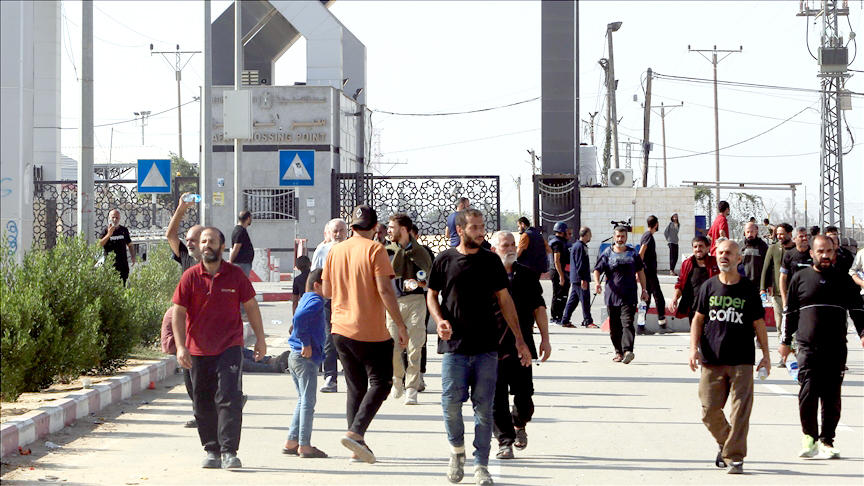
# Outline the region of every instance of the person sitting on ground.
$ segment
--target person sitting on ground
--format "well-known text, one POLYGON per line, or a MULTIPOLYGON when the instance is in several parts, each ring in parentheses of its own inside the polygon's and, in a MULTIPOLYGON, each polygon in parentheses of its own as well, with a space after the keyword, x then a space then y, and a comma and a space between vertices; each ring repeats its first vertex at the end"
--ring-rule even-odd
POLYGON ((322 277, 323 269, 316 269, 309 274, 306 290, 294 314, 292 330, 289 340, 290 352, 288 363, 298 396, 298 401, 294 411, 283 453, 290 455, 298 455, 302 458, 327 458, 327 454, 311 445, 311 435, 316 401, 317 377, 317 368, 324 360, 323 348, 325 339, 324 299, 322 295, 322 277))

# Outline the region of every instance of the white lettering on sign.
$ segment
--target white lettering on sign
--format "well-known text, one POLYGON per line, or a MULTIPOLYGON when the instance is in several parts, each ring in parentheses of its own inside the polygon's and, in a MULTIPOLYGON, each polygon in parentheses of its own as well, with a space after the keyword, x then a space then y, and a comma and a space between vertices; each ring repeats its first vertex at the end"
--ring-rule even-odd
MULTIPOLYGON (((250 141, 255 142, 274 142, 297 143, 327 143, 327 133, 295 133, 297 134, 277 132, 279 133, 266 133, 256 132, 250 141)), ((212 140, 215 143, 225 143, 224 133, 214 133, 212 140)))

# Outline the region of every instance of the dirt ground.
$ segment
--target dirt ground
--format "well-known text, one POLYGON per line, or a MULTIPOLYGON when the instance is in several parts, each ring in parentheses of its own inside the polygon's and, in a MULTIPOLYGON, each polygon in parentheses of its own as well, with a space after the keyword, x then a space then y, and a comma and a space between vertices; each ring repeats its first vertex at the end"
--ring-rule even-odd
MULTIPOLYGON (((23 393, 16 402, 0 401, 0 424, 10 419, 36 409, 45 405, 51 405, 51 402, 65 398, 68 393, 83 389, 85 380, 89 380, 92 385, 98 384, 114 375, 83 375, 67 384, 59 383, 39 392, 23 393)), ((121 374, 139 366, 146 365, 159 361, 155 359, 129 359, 126 364, 117 371, 117 375, 121 374)))

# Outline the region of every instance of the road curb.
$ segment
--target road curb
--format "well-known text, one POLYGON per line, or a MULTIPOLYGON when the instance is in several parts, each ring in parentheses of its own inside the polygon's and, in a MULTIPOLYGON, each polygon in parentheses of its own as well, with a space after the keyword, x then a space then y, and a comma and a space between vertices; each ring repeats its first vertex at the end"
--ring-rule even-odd
POLYGON ((169 356, 156 363, 141 366, 122 374, 108 378, 102 383, 94 385, 89 389, 70 392, 65 398, 57 400, 54 405, 45 406, 4 422, 0 428, 0 440, 2 444, 0 451, 0 457, 5 457, 18 452, 18 447, 24 446, 55 432, 83 417, 96 412, 111 404, 115 404, 138 393, 142 390, 148 388, 150 382, 157 382, 173 375, 177 365, 175 356, 169 356))

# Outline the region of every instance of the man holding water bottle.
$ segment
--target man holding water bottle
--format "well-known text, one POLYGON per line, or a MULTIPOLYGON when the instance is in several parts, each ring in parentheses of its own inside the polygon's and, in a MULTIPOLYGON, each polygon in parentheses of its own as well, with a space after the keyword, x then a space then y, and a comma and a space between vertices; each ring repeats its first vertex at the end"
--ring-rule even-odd
POLYGON ((593 272, 596 295, 603 292, 600 282, 601 272, 606 276, 606 290, 604 299, 608 310, 610 326, 610 337, 616 352, 613 361, 628 364, 636 357, 633 351, 636 330, 634 324, 637 307, 637 278, 642 289, 641 300, 646 302, 649 298, 643 262, 636 250, 626 244, 629 228, 619 225, 614 228, 614 244, 602 252, 599 256, 593 272))
POLYGON ((800 385, 799 398, 799 414, 804 434, 799 457, 812 457, 818 455, 831 459, 840 458, 840 451, 834 447, 835 431, 840 419, 841 403, 841 388, 844 377, 847 354, 847 311, 854 323, 862 346, 864 346, 864 305, 858 287, 847 273, 835 267, 836 247, 829 237, 817 235, 813 239, 810 252, 814 262, 812 266, 796 272, 790 280, 787 293, 786 322, 779 352, 785 359, 790 353, 793 334, 797 339, 798 381, 800 385), (817 415, 820 400, 822 405, 822 430, 820 435, 817 415))
POLYGON ((755 352, 754 335, 759 342, 763 356, 758 365, 760 374, 768 375, 771 366, 767 334, 758 286, 738 273, 737 267, 741 259, 739 245, 730 239, 718 243, 715 249, 720 274, 709 279, 702 285, 695 303, 695 313, 691 326, 690 369, 695 372, 701 361, 702 366, 698 394, 702 404, 702 420, 720 447, 714 464, 721 468, 729 467, 728 474, 743 474, 743 460, 747 453, 746 442, 753 401, 754 374, 753 365, 755 352), (730 422, 726 418, 723 409, 727 401, 731 401, 730 422))
MULTIPOLYGON (((421 381, 421 358, 426 339, 426 300, 425 296, 426 278, 432 267, 432 258, 410 233, 413 222, 405 213, 398 213, 390 216, 388 224, 388 234, 392 243, 386 246, 388 253, 392 251, 391 263, 395 273, 395 283, 398 306, 408 334, 407 353, 407 367, 402 363, 402 348, 395 346, 393 351, 394 387, 393 399, 399 399, 406 391, 405 405, 418 405, 417 397, 421 381)), ((396 323, 388 313, 387 320, 387 327, 394 342, 398 340, 398 329, 396 323)))

